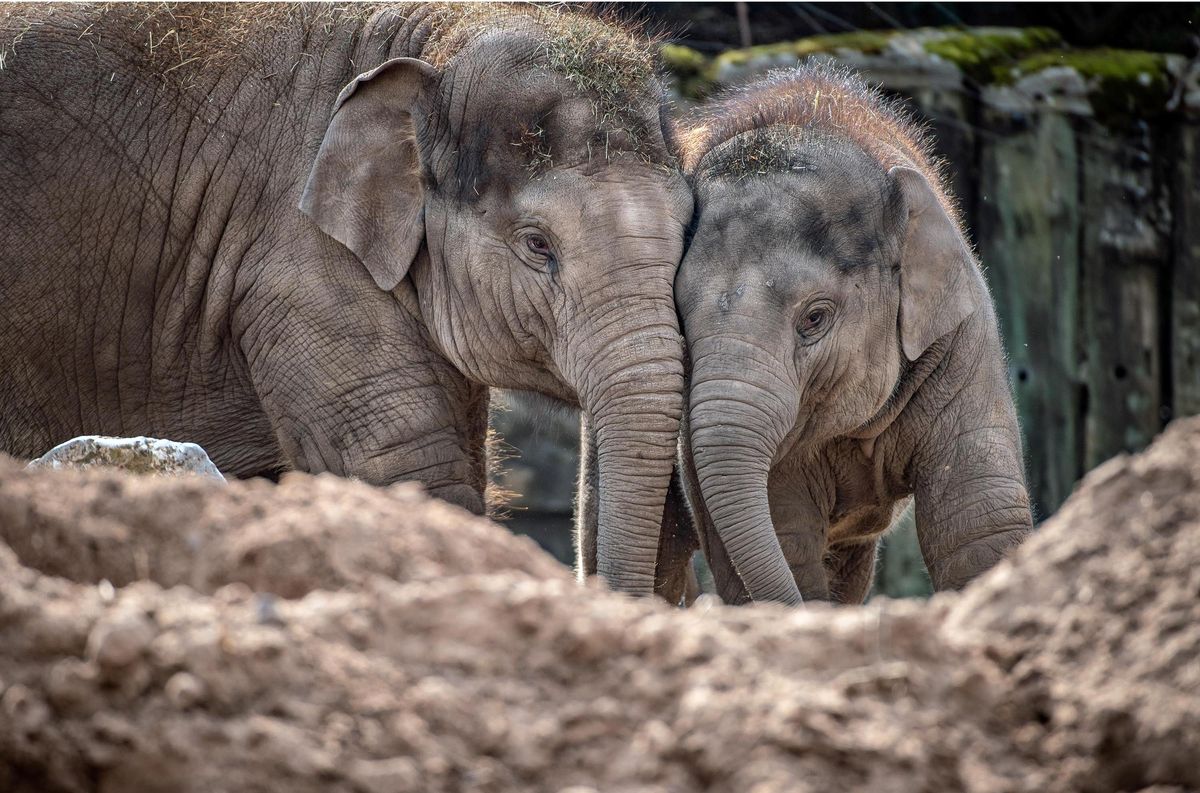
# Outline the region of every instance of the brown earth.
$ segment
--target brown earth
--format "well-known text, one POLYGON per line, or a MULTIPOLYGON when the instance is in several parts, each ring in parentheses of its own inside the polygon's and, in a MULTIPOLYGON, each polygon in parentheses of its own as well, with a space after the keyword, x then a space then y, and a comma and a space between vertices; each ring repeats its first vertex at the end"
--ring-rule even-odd
POLYGON ((928 603, 876 600, 862 608, 724 608, 703 602, 686 612, 576 586, 568 573, 528 542, 402 485, 383 491, 329 477, 288 476, 281 485, 149 479, 111 473, 29 472, 0 460, 0 620, 0 791, 148 791, 716 791, 1100 791, 1200 789, 1200 419, 1176 423, 1147 454, 1112 461, 1088 477, 1071 501, 1008 561, 960 595, 940 595, 928 603))

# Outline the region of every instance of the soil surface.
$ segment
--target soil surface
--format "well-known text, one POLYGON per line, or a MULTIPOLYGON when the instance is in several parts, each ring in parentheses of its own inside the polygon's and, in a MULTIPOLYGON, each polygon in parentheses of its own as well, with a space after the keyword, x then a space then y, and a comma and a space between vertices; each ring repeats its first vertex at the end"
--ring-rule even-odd
POLYGON ((287 475, 281 484, 139 477, 112 472, 31 471, 0 459, 0 791, 192 792, 613 791, 1068 791, 1200 790, 1200 419, 1177 422, 1142 456, 1116 458, 1089 476, 1065 507, 1007 561, 967 589, 926 602, 877 600, 857 608, 721 607, 703 599, 689 611, 615 596, 595 584, 583 587, 530 541, 423 495, 414 485, 380 489, 327 476, 287 475))

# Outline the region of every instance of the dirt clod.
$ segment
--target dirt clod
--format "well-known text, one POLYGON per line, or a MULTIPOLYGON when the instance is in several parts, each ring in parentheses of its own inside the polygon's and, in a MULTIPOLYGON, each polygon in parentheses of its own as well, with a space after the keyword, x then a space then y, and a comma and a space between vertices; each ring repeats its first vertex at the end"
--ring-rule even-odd
POLYGON ((8 791, 593 791, 828 791, 1189 790, 1200 786, 1200 420, 1178 422, 1145 454, 1113 461, 1087 478, 1071 501, 1007 562, 958 595, 940 595, 927 603, 878 600, 860 608, 727 608, 704 601, 685 612, 584 587, 529 542, 404 486, 381 490, 329 477, 290 476, 281 484, 163 480, 100 472, 29 472, 0 460, 0 789, 8 791))

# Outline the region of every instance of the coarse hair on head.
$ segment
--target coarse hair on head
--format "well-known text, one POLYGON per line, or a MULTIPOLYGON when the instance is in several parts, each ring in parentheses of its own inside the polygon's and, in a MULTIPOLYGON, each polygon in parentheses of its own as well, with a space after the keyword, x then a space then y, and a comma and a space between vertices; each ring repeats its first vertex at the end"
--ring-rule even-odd
POLYGON ((886 169, 897 165, 914 168, 924 173, 951 217, 957 217, 954 201, 944 187, 941 162, 932 154, 932 142, 926 131, 897 100, 888 98, 850 69, 826 62, 810 61, 796 68, 773 71, 760 80, 727 92, 692 114, 678 138, 684 169, 692 180, 729 178, 738 179, 802 169, 809 155, 798 153, 801 144, 837 139, 851 142, 886 169))
POLYGON ((637 105, 664 103, 664 93, 659 77, 658 40, 640 27, 624 21, 603 7, 524 3, 440 3, 430 16, 431 31, 421 56, 437 67, 445 67, 475 40, 505 30, 531 30, 542 40, 537 53, 539 65, 565 78, 575 91, 591 100, 599 124, 620 126, 633 137, 646 133, 638 118, 637 105))

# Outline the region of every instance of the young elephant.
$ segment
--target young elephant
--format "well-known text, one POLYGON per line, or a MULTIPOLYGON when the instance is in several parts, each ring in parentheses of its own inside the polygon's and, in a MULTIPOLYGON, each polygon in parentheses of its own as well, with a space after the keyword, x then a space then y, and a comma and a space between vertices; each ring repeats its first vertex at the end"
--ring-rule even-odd
POLYGON ((778 73, 714 104, 682 142, 696 197, 695 233, 677 277, 676 294, 692 365, 682 460, 688 499, 724 599, 800 602, 802 597, 860 603, 872 584, 877 540, 909 496, 915 494, 918 534, 928 570, 937 589, 960 587, 993 564, 1032 528, 1019 433, 990 294, 919 132, 898 109, 849 75, 824 66, 778 73))
POLYGON ((682 412, 682 345, 671 289, 693 200, 663 140, 661 93, 648 41, 592 17, 534 6, 258 4, 39 6, 0 9, 0 395, 0 451, 30 457, 82 433, 159 436, 199 442, 225 472, 247 476, 285 466, 355 476, 376 484, 419 479, 435 494, 479 512, 484 509, 487 386, 530 390, 583 408, 597 450, 599 571, 624 592, 650 591, 658 529, 682 412))

